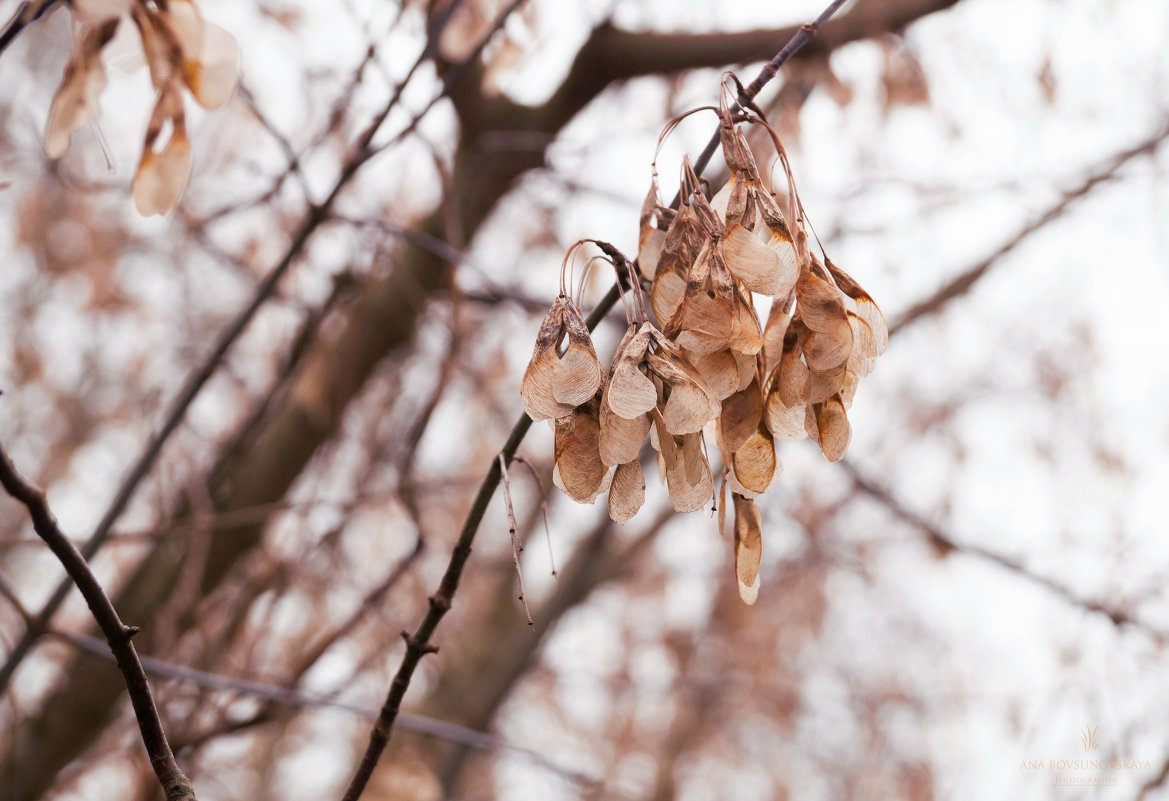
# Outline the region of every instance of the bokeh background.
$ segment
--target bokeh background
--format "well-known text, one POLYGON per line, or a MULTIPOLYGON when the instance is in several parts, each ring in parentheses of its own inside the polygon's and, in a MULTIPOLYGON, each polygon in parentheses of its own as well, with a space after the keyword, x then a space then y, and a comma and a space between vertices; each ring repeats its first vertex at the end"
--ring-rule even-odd
MULTIPOLYGON (((509 474, 533 627, 520 607, 502 496, 491 504, 453 607, 416 679, 368 799, 1005 799, 1169 797, 1169 554, 1164 507, 1169 479, 1165 302, 1169 284, 1169 4, 1152 0, 863 0, 851 1, 760 97, 784 139, 806 208, 830 255, 877 299, 893 329, 888 352, 857 392, 848 457, 829 465, 809 441, 781 446, 783 474, 764 498, 763 586, 754 608, 738 600, 727 541, 708 512, 674 515, 651 468, 647 506, 623 528, 551 488, 552 432, 537 423, 509 474), (1113 762, 1103 770, 1051 765, 1084 758, 1113 762), (1060 788, 1061 776, 1105 786, 1060 788)), ((569 244, 593 236, 633 253, 659 131, 678 112, 716 102, 724 69, 749 79, 821 2, 584 2, 469 0, 439 29, 445 2, 203 2, 202 13, 239 40, 244 80, 234 99, 213 114, 188 107, 196 165, 181 207, 164 218, 140 218, 128 196, 153 93, 131 46, 111 47, 100 117, 57 163, 40 149, 46 114, 75 37, 66 7, 24 30, 0 58, 0 440, 24 473, 44 487, 65 532, 86 541, 181 392, 273 270, 288 268, 201 390, 92 562, 127 621, 136 625, 167 729, 203 800, 340 797, 404 647, 398 633, 420 621, 476 489, 520 411, 518 384, 569 244), (388 107, 367 159, 354 145, 388 107)), ((29 622, 65 575, 14 502, 0 498, 0 656, 15 668, 0 699, 0 799, 153 799, 158 793, 117 675, 75 591, 16 665, 29 622)), ((696 154, 713 131, 713 115, 694 115, 669 138, 656 162, 669 195, 683 154, 696 154)), ((625 324, 619 310, 596 334, 605 362, 625 324)), ((612 276, 593 270, 584 305, 602 297, 612 276)))

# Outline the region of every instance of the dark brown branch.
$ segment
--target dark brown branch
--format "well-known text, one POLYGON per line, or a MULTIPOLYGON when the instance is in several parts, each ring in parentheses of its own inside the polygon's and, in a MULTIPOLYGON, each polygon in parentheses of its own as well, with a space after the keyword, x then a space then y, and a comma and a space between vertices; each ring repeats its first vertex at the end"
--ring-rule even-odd
POLYGON ((1079 185, 1064 193, 1058 201, 1040 216, 1026 225, 987 258, 953 278, 928 297, 916 303, 896 317, 889 326, 890 335, 923 318, 937 313, 945 307, 948 302, 967 293, 994 266, 1005 256, 1015 249, 1032 234, 1059 218, 1077 201, 1089 194, 1097 185, 1111 180, 1126 163, 1139 156, 1153 153, 1169 136, 1169 121, 1153 135, 1136 145, 1116 155, 1101 168, 1093 172, 1079 185))
MULTIPOLYGON (((553 124, 540 126, 545 130, 556 130, 582 106, 614 82, 650 75, 673 73, 696 68, 714 68, 764 61, 776 55, 776 41, 793 41, 805 26, 798 25, 741 32, 704 34, 642 32, 623 30, 607 23, 596 28, 578 54, 566 79, 550 100, 535 113, 553 124)), ((827 53, 844 44, 865 39, 877 34, 900 31, 919 18, 955 5, 959 0, 864 0, 847 13, 829 22, 823 16, 817 22, 823 24, 814 44, 802 52, 803 56, 827 53)))
MULTIPOLYGON (((506 443, 491 464, 464 523, 438 590, 430 599, 428 611, 414 633, 406 637, 406 652, 392 682, 385 702, 370 735, 370 740, 342 801, 357 801, 363 792, 388 742, 403 699, 418 665, 424 655, 437 650, 429 641, 442 619, 450 609, 464 568, 471 552, 471 546, 488 505, 502 479, 502 466, 510 464, 533 421, 524 413, 512 429, 506 443)), ((810 38, 816 26, 801 26, 739 99, 745 103, 753 99, 791 55, 810 38)), ((617 301, 621 276, 586 320, 589 330, 593 330, 617 301)), ((814 25, 822 24, 841 4, 841 0, 834 0, 814 25)), ((700 173, 702 166, 695 165, 700 173)))
POLYGON ((17 471, 4 449, 0 445, 0 483, 13 498, 25 505, 32 519, 35 531, 56 555, 83 596, 106 639, 124 679, 145 747, 153 769, 169 801, 197 801, 192 784, 179 768, 169 744, 150 689, 146 674, 131 641, 139 629, 124 624, 81 553, 60 529, 42 491, 25 480, 17 471))

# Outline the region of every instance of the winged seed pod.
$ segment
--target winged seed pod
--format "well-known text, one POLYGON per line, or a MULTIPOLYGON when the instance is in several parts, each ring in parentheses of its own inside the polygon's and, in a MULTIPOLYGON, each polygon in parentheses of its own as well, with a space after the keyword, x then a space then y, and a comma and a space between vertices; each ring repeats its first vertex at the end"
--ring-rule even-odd
POLYGON ((648 320, 638 281, 619 283, 629 325, 604 374, 579 310, 567 296, 562 265, 561 293, 544 320, 520 390, 525 410, 535 419, 555 420, 555 484, 574 499, 588 504, 608 490, 608 514, 619 525, 631 519, 645 503, 646 482, 640 458, 646 439, 657 453, 660 474, 676 512, 698 511, 714 499, 714 480, 706 448, 713 436, 724 467, 717 512, 721 534, 730 491, 734 513, 734 568, 741 598, 750 605, 758 598, 763 519, 755 499, 768 489, 781 470, 775 444, 810 437, 830 462, 842 458, 852 435, 847 413, 861 378, 869 374, 888 343, 888 328, 873 298, 822 252, 813 255, 810 229, 782 143, 754 108, 720 111, 720 139, 730 178, 711 199, 687 158, 681 165, 680 205, 676 211, 660 204, 656 169, 640 213, 636 273, 613 246, 590 239, 610 258, 621 277, 633 275, 650 284, 650 306, 655 320, 648 320), (787 184, 782 206, 764 179, 741 125, 748 122, 766 127, 787 184), (756 312, 756 294, 772 298, 765 325, 756 312))
POLYGON ((556 299, 541 325, 532 356, 526 369, 521 387, 521 398, 524 409, 533 420, 558 419, 571 413, 573 409, 591 399, 601 386, 602 369, 594 349, 588 329, 578 309, 567 297, 561 296, 556 299), (557 353, 560 340, 566 333, 568 341, 564 355, 557 353))
POLYGON ((646 485, 642 467, 639 460, 635 458, 629 462, 619 465, 615 471, 609 493, 608 510, 611 519, 620 525, 624 524, 638 512, 644 503, 646 485))
POLYGON ((234 38, 225 30, 203 20, 193 0, 171 0, 150 4, 141 0, 75 0, 70 5, 83 33, 52 103, 44 139, 44 149, 49 158, 59 158, 67 151, 73 131, 96 119, 100 95, 107 82, 100 51, 109 43, 122 20, 128 17, 137 28, 153 85, 158 92, 147 129, 142 156, 133 180, 132 193, 139 212, 146 215, 166 213, 176 205, 188 182, 192 150, 186 132, 182 93, 184 85, 199 104, 208 109, 218 108, 232 95, 239 81, 239 50, 234 38), (164 142, 160 141, 163 129, 171 130, 164 142))
POLYGON ((598 495, 606 489, 611 470, 601 461, 599 450, 599 435, 598 406, 596 402, 589 402, 578 407, 569 414, 555 420, 555 462, 554 483, 574 500, 583 503, 593 503, 598 495))
POLYGON ((49 158, 60 158, 68 149, 73 131, 97 119, 100 95, 107 84, 107 76, 101 60, 101 50, 113 37, 118 24, 118 18, 105 20, 84 33, 75 52, 67 66, 62 81, 53 98, 44 139, 44 151, 49 158))
POLYGON ((759 586, 759 568, 762 552, 761 515, 756 502, 734 492, 733 499, 735 516, 734 523, 734 566, 741 598, 748 605, 753 605, 757 601, 759 586))

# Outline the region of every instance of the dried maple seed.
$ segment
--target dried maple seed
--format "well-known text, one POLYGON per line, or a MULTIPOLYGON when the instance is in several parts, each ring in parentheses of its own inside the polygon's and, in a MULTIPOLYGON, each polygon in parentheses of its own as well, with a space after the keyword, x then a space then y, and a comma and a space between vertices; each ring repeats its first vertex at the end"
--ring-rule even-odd
POLYGON ((619 524, 625 523, 637 513, 644 503, 646 485, 643 471, 640 462, 636 458, 617 467, 609 491, 608 512, 612 520, 619 524))
POLYGON ((633 418, 625 418, 614 412, 609 404, 609 396, 612 386, 611 382, 605 385, 599 412, 599 424, 600 428, 599 451, 603 463, 610 466, 623 464, 637 458, 649 432, 650 424, 646 414, 640 414, 633 418))
POLYGON ((573 408, 591 399, 600 387, 603 375, 584 321, 578 309, 564 296, 556 299, 541 325, 532 356, 526 369, 521 386, 521 399, 525 411, 534 420, 557 419, 571 413, 573 408), (568 335, 568 347, 563 357, 558 354, 558 344, 566 331, 568 335))
POLYGON ((604 491, 604 484, 610 469, 601 461, 599 450, 599 425, 597 417, 598 410, 595 402, 578 407, 571 415, 558 419, 555 424, 555 461, 561 488, 574 500, 584 503, 592 503, 600 492, 604 491))
POLYGON ((756 430, 732 455, 732 465, 736 479, 746 489, 757 494, 765 492, 775 476, 777 463, 774 444, 772 436, 765 426, 759 425, 756 430))
POLYGON ((723 402, 720 418, 720 434, 724 448, 730 454, 740 449, 754 433, 760 424, 763 410, 763 398, 757 380, 753 380, 747 388, 736 393, 723 402))
POLYGON ((753 605, 757 601, 759 586, 759 571, 762 549, 761 535, 762 519, 758 507, 754 501, 735 493, 733 497, 735 516, 734 524, 735 544, 735 571, 741 599, 748 605, 753 605))
POLYGON ((86 32, 66 68, 62 81, 53 98, 44 140, 44 149, 47 156, 54 159, 63 156, 69 146, 73 132, 96 119, 100 95, 107 84, 107 77, 101 58, 101 49, 113 38, 119 19, 113 18, 86 32))

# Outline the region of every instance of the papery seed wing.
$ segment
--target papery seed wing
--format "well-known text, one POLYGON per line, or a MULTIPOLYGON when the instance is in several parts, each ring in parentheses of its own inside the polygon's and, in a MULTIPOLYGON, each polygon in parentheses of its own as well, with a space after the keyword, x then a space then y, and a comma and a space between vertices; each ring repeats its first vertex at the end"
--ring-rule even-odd
POLYGON ((638 367, 636 362, 631 359, 624 359, 616 365, 610 385, 608 395, 609 408, 619 416, 631 420, 647 412, 656 406, 658 398, 657 390, 653 383, 638 367))
POLYGON ((563 330, 566 302, 564 298, 557 298, 540 326, 532 356, 526 369, 521 386, 521 399, 524 410, 533 420, 558 419, 571 413, 573 406, 559 401, 555 398, 556 373, 559 362, 557 348, 563 330))
POLYGON ((640 509, 644 503, 646 485, 643 471, 640 463, 636 458, 618 466, 615 471, 609 493, 608 510, 611 519, 620 525, 632 518, 640 509))
POLYGON ((786 248, 781 249, 779 240, 767 230, 768 241, 764 242, 753 232, 736 223, 731 223, 722 242, 722 253, 727 265, 734 277, 750 291, 770 296, 786 295, 794 285, 798 276, 798 268, 790 242, 784 243, 786 248))
POLYGON ((788 407, 801 407, 807 402, 810 379, 809 369, 802 360, 797 338, 793 332, 789 332, 789 336, 785 338, 784 351, 777 369, 775 388, 784 405, 788 407))
POLYGON ((611 409, 608 400, 609 386, 606 386, 600 407, 599 418, 600 431, 599 448, 602 462, 610 466, 623 464, 632 460, 636 460, 649 430, 649 421, 646 415, 642 414, 632 419, 623 418, 611 409))
POLYGON ((839 392, 845 383, 848 372, 845 365, 841 364, 835 368, 823 371, 811 370, 807 371, 809 376, 806 403, 821 403, 839 392))
POLYGON ((647 356, 651 370, 670 386, 670 393, 662 412, 666 427, 672 434, 681 435, 698 431, 710 420, 719 414, 721 403, 697 370, 675 351, 662 350, 647 356))
POLYGON ((735 510, 735 571, 741 598, 747 605, 753 605, 757 600, 759 585, 759 570, 762 549, 761 540, 761 514, 754 501, 735 494, 733 498, 735 510))
POLYGON ((851 437, 851 430, 842 399, 837 395, 822 403, 811 406, 815 416, 819 444, 826 459, 831 462, 839 461, 844 455, 851 437))
POLYGON ((663 418, 668 431, 677 436, 701 431, 707 422, 717 415, 719 409, 717 401, 696 385, 692 383, 679 383, 671 386, 670 394, 663 409, 663 418))
POLYGON ((747 185, 733 175, 715 195, 710 202, 710 207, 715 213, 719 220, 727 224, 733 223, 738 224, 743 220, 749 197, 749 189, 747 185))
MULTIPOLYGON (((683 436, 672 467, 667 458, 667 481, 669 498, 676 511, 684 513, 700 509, 713 494, 713 477, 701 445, 700 434, 694 433, 683 436)), ((661 440, 673 439, 667 432, 661 440)))
POLYGON ((770 374, 779 363, 783 353, 785 338, 795 312, 795 299, 793 291, 783 299, 777 298, 772 305, 762 334, 764 359, 763 370, 765 375, 770 374))
POLYGON ((842 323, 847 324, 844 304, 839 289, 810 271, 801 276, 796 286, 797 298, 797 315, 807 328, 813 331, 830 330, 842 323))
POLYGON ((826 260, 826 267, 839 288, 843 292, 854 301, 857 308, 857 314, 869 325, 873 339, 873 355, 878 356, 884 353, 888 343, 888 330, 883 314, 871 296, 849 275, 835 265, 830 260, 826 260))
POLYGON ((564 490, 574 500, 584 503, 591 503, 601 491, 609 471, 599 456, 599 428, 596 405, 589 404, 578 408, 571 416, 557 420, 555 426, 555 460, 564 490))
POLYGON ((749 296, 736 289, 734 296, 734 312, 731 335, 728 341, 728 347, 735 351, 751 355, 757 354, 763 347, 763 335, 752 303, 749 296))
POLYGON ((848 317, 853 333, 854 346, 848 360, 849 369, 861 376, 866 376, 871 373, 877 359, 879 344, 869 323, 854 312, 848 311, 848 317))
POLYGON ((666 235, 656 224, 658 189, 656 180, 652 182, 641 209, 639 225, 638 269, 644 279, 651 280, 655 277, 666 235))
POLYGON ((763 408, 763 397, 757 380, 753 380, 747 388, 732 395, 723 402, 719 422, 719 429, 723 444, 727 452, 733 454, 752 436, 760 424, 763 408))
POLYGON ((659 270, 654 279, 651 291, 651 305, 655 315, 659 321, 669 321, 677 312, 685 295, 687 283, 677 272, 671 269, 662 269, 659 262, 659 270))
POLYGON ((688 291, 674 316, 669 319, 666 329, 681 347, 696 354, 707 354, 726 348, 733 332, 735 319, 733 303, 729 299, 710 296, 704 289, 692 292, 688 291))
POLYGON ((805 411, 806 407, 803 403, 793 406, 785 404, 777 387, 773 387, 771 392, 767 396, 764 415, 764 422, 776 441, 784 442, 800 440, 807 435, 805 428, 805 411))
POLYGON ((553 396, 557 402, 573 406, 579 405, 591 399, 600 387, 603 375, 601 366, 594 349, 588 329, 578 309, 570 302, 565 302, 563 318, 568 337, 568 347, 555 366, 553 377, 553 396))
POLYGON ((91 30, 86 34, 66 68, 62 81, 53 98, 45 133, 43 146, 47 156, 54 159, 62 157, 68 149, 73 131, 95 120, 99 110, 100 95, 108 83, 100 54, 101 48, 112 38, 119 21, 114 18, 91 30))
POLYGON ((738 365, 740 378, 738 389, 743 390, 757 377, 759 362, 757 355, 745 354, 733 350, 733 354, 738 365))
POLYGON ((843 366, 851 354, 854 345, 852 328, 846 318, 829 328, 818 331, 808 331, 802 342, 804 357, 811 370, 828 371, 843 366))
POLYGON ((198 103, 206 109, 215 109, 224 104, 234 92, 240 80, 240 52, 235 38, 223 28, 204 21, 201 46, 196 59, 184 59, 184 79, 198 103))
POLYGON ((716 397, 721 401, 738 391, 741 381, 741 377, 738 363, 731 350, 722 350, 708 354, 698 355, 691 359, 692 363, 716 397))
POLYGON ((137 210, 144 216, 167 213, 176 206, 188 182, 191 168, 191 150, 182 115, 172 118, 172 129, 170 138, 161 152, 156 152, 152 147, 150 134, 132 184, 132 192, 137 210))
POLYGON ((763 493, 771 483, 776 471, 776 459, 775 448, 772 436, 766 427, 760 425, 741 447, 734 451, 732 462, 736 478, 745 488, 755 493, 763 493))
MULTIPOLYGON (((709 242, 699 255, 690 271, 690 276, 682 301, 674 315, 668 319, 665 332, 683 348, 698 354, 710 353, 725 348, 733 331, 734 315, 732 286, 712 287, 712 269, 716 267, 714 263, 715 249, 709 242)), ((726 284, 725 279, 719 283, 726 284)))
POLYGON ((727 479, 725 471, 723 477, 720 483, 718 502, 717 519, 718 531, 720 538, 725 534, 726 509, 727 479))

